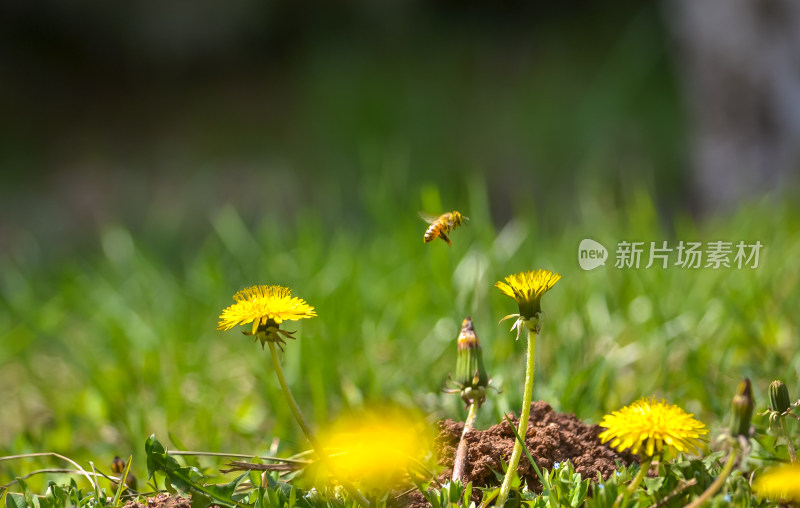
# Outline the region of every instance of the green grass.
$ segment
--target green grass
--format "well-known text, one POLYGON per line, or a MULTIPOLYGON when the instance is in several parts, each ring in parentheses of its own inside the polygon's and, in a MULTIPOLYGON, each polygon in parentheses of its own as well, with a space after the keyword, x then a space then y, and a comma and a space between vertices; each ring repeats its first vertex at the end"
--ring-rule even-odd
MULTIPOLYGON (((655 6, 644 6, 622 16, 604 7, 565 22, 522 25, 502 36, 456 20, 430 21, 402 38, 378 24, 363 32, 344 25, 338 38, 324 33, 284 64, 237 72, 219 81, 188 78, 184 85, 163 91, 147 71, 147 86, 132 85, 100 109, 115 111, 116 123, 84 119, 33 93, 7 124, 30 126, 4 137, 2 199, 8 248, 0 252, 0 455, 53 451, 107 470, 113 456, 133 457, 132 470, 141 480, 146 476, 145 439, 154 433, 167 447, 266 455, 277 437, 279 455, 308 448, 280 393, 267 352, 237 331, 216 332, 217 317, 237 290, 256 283, 283 283, 315 307, 320 317, 289 326, 299 338, 286 347, 285 373, 308 419, 318 430, 346 410, 385 401, 421 408, 431 419, 466 416, 460 397, 440 392, 448 374, 455 371, 455 338, 464 315, 473 316, 488 371, 503 394, 491 392, 476 424, 481 429, 500 421, 504 412, 520 410, 525 348, 499 320, 517 307, 491 285, 510 273, 542 267, 562 273, 563 278, 545 298, 543 331, 537 340, 534 396, 590 422, 642 396, 663 397, 694 413, 716 433, 724 425, 735 386, 745 376, 752 378, 758 410, 765 408, 768 382, 783 378, 795 400, 800 396, 797 314, 800 303, 800 209, 791 197, 744 203, 735 211, 697 222, 680 212, 689 178, 684 102, 671 56, 673 43, 655 6), (611 265, 586 273, 577 266, 577 245, 588 236, 612 249, 618 241, 762 241, 759 269, 615 269, 611 265), (416 214, 458 208, 472 220, 452 233, 453 245, 421 243, 425 225, 416 214), (129 175, 99 183, 98 229, 85 226, 78 190, 106 166, 129 175), (40 180, 67 183, 73 168, 83 168, 61 192, 50 193, 40 180)), ((0 486, 40 467, 65 466, 51 458, 0 461, 0 486)), ((29 478, 33 492, 44 492, 47 476, 29 478)), ((68 104, 82 104, 95 96, 75 96, 67 86, 68 104)), ((200 456, 199 463, 218 471, 220 461, 200 456)), ((767 419, 755 417, 761 431, 767 419)))
MULTIPOLYGON (((32 246, 18 248, 0 261, 0 399, 0 456, 49 450, 104 467, 116 455, 134 457, 133 472, 145 477, 143 440, 153 432, 168 445, 170 432, 189 449, 266 455, 274 437, 280 438, 280 454, 306 449, 269 365, 268 352, 237 331, 216 332, 217 317, 237 290, 257 282, 285 284, 316 308, 319 317, 286 327, 298 330, 298 340, 286 345, 285 375, 312 425, 319 429, 343 411, 381 401, 420 407, 432 419, 465 417, 459 396, 440 393, 447 375, 455 369, 455 341, 461 319, 471 314, 484 349, 486 367, 503 394, 491 392, 476 424, 479 429, 500 421, 502 411, 517 411, 522 389, 525 344, 497 320, 516 310, 514 303, 491 285, 515 271, 548 267, 564 277, 543 299, 544 322, 537 346, 535 397, 591 422, 639 397, 652 395, 680 405, 713 428, 724 422, 737 382, 746 375, 753 380, 758 411, 766 406, 766 389, 775 377, 785 380, 795 400, 800 394, 800 358, 797 354, 796 312, 800 305, 800 211, 788 201, 748 205, 733 214, 698 224, 684 217, 660 221, 646 192, 637 192, 619 209, 589 197, 575 202, 576 221, 522 214, 495 228, 482 180, 473 177, 462 202, 441 204, 435 187, 423 187, 412 209, 376 207, 363 218, 363 227, 345 223, 331 230, 319 211, 306 206, 292 223, 268 217, 250 224, 232 206, 210 212, 205 234, 167 239, 132 232, 120 224, 106 224, 94 245, 77 257, 48 260, 32 246), (588 236, 613 249, 617 241, 760 240, 764 245, 758 269, 615 269, 612 264, 587 273, 577 266, 577 244, 588 236), (472 221, 452 233, 453 245, 421 243, 425 225, 415 211, 457 208, 469 215, 472 221)), ((5 483, 50 461, 9 461, 0 463, 0 482, 5 483)))

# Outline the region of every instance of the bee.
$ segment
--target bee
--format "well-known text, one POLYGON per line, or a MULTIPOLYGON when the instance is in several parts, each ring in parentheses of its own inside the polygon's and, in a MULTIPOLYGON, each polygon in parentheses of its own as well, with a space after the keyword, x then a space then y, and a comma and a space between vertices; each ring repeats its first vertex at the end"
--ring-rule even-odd
MULTIPOLYGON (((124 476, 126 468, 129 465, 118 456, 115 456, 111 464, 111 470, 115 473, 120 477, 124 476)), ((129 469, 127 475, 125 478, 125 485, 132 490, 136 490, 137 484, 137 479, 129 469)))
POLYGON ((469 219, 457 211, 451 211, 438 216, 434 216, 420 212, 421 217, 430 224, 424 235, 423 239, 425 243, 431 242, 438 237, 442 238, 451 247, 451 241, 447 235, 451 229, 459 225, 464 221, 469 219))

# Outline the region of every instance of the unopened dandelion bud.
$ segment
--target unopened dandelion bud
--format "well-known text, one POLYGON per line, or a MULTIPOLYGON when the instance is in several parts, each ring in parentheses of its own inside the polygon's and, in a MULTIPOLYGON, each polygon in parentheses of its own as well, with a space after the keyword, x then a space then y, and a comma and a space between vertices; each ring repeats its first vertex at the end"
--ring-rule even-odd
POLYGON ((750 428, 754 407, 754 401, 752 395, 751 381, 746 377, 738 386, 737 393, 732 400, 731 413, 731 422, 730 431, 732 436, 740 436, 749 437, 750 433, 750 428))
POLYGON ((457 344, 458 352, 455 383, 462 389, 462 397, 468 405, 472 402, 482 403, 485 399, 485 389, 488 384, 488 377, 483 363, 481 347, 470 316, 463 320, 461 331, 458 337, 457 344))
POLYGON ((771 410, 781 414, 785 412, 790 408, 791 404, 787 386, 781 380, 774 380, 769 387, 769 394, 770 408, 771 410))

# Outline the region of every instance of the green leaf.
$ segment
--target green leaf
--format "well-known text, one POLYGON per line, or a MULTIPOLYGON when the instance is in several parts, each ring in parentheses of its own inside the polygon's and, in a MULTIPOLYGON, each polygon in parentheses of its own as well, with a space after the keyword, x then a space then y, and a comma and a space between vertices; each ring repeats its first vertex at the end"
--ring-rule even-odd
POLYGON ((192 494, 192 508, 205 508, 213 504, 230 507, 235 507, 240 505, 233 497, 236 487, 249 477, 249 473, 245 472, 226 485, 205 484, 207 478, 195 467, 181 467, 175 458, 168 455, 162 444, 156 439, 154 434, 145 441, 145 447, 148 471, 150 478, 157 471, 165 472, 168 484, 183 492, 192 494))
POLYGON ((82 503, 82 491, 78 487, 76 482, 74 478, 70 478, 70 487, 68 491, 70 502, 74 505, 79 507, 82 503))
POLYGON ((264 487, 258 486, 251 491, 248 497, 247 502, 254 508, 264 508, 263 499, 264 487))
POLYGON ((163 471, 165 472, 178 469, 180 466, 176 459, 168 455, 162 444, 156 439, 154 433, 145 441, 146 460, 148 472, 148 477, 151 478, 156 471, 163 471))
POLYGON ((289 495, 288 506, 287 508, 294 508, 296 502, 297 496, 297 489, 294 487, 292 487, 289 495))
POLYGON ((267 480, 267 486, 271 489, 276 489, 278 484, 278 483, 272 475, 273 474, 267 474, 269 475, 265 475, 265 476, 267 480))
POLYGON ((46 498, 50 499, 50 505, 53 507, 62 508, 66 507, 68 495, 64 488, 60 486, 51 480, 48 484, 48 488, 46 492, 46 498))
POLYGON ((278 507, 282 506, 282 502, 280 498, 279 493, 276 489, 268 488, 266 492, 267 492, 267 497, 270 502, 270 507, 278 507))
POLYGON ((259 487, 262 486, 262 475, 259 471, 251 470, 248 473, 251 484, 255 487, 259 487))
POLYGON ((54 498, 46 496, 38 498, 40 508, 63 508, 59 505, 54 498))
POLYGON ((489 506, 490 503, 499 495, 500 491, 500 487, 490 489, 484 489, 481 503, 481 507, 489 506))
POLYGON ((6 496, 6 508, 27 508, 27 503, 26 503, 24 495, 16 493, 8 493, 6 496))
POLYGON ((191 496, 191 500, 190 504, 191 508, 205 508, 211 504, 211 500, 206 496, 196 494, 191 496))
POLYGON ((581 506, 587 497, 589 485, 589 479, 580 481, 581 476, 579 474, 575 474, 580 482, 573 491, 573 494, 570 500, 571 506, 576 507, 581 506))
POLYGON ((653 494, 659 491, 662 487, 665 481, 665 477, 660 476, 654 478, 646 477, 643 481, 646 490, 649 494, 653 494))
POLYGON ((15 479, 22 489, 26 505, 30 508, 39 508, 39 503, 37 498, 33 494, 30 489, 22 478, 15 479))
POLYGON ((236 493, 236 489, 244 482, 250 478, 249 472, 245 471, 240 475, 235 478, 230 482, 222 487, 231 492, 231 499, 238 504, 242 502, 247 496, 247 492, 236 493))
POLYGON ((236 486, 249 476, 246 471, 232 482, 223 486, 211 484, 207 485, 202 482, 206 479, 196 468, 186 467, 175 469, 167 472, 167 476, 171 484, 183 492, 188 492, 192 494, 192 507, 206 508, 212 504, 218 504, 222 506, 235 507, 240 504, 232 498, 236 486))

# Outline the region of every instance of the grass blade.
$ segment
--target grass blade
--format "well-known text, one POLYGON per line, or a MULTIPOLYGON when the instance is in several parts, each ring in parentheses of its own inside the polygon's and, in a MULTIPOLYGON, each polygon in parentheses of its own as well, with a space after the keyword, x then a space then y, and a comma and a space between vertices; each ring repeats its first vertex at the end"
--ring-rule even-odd
POLYGON ((508 415, 504 414, 504 418, 508 423, 517 440, 522 444, 522 448, 525 454, 529 461, 532 465, 539 479, 548 498, 550 497, 550 490, 548 485, 537 464, 533 459, 524 442, 524 441, 509 418, 508 419, 508 415))

